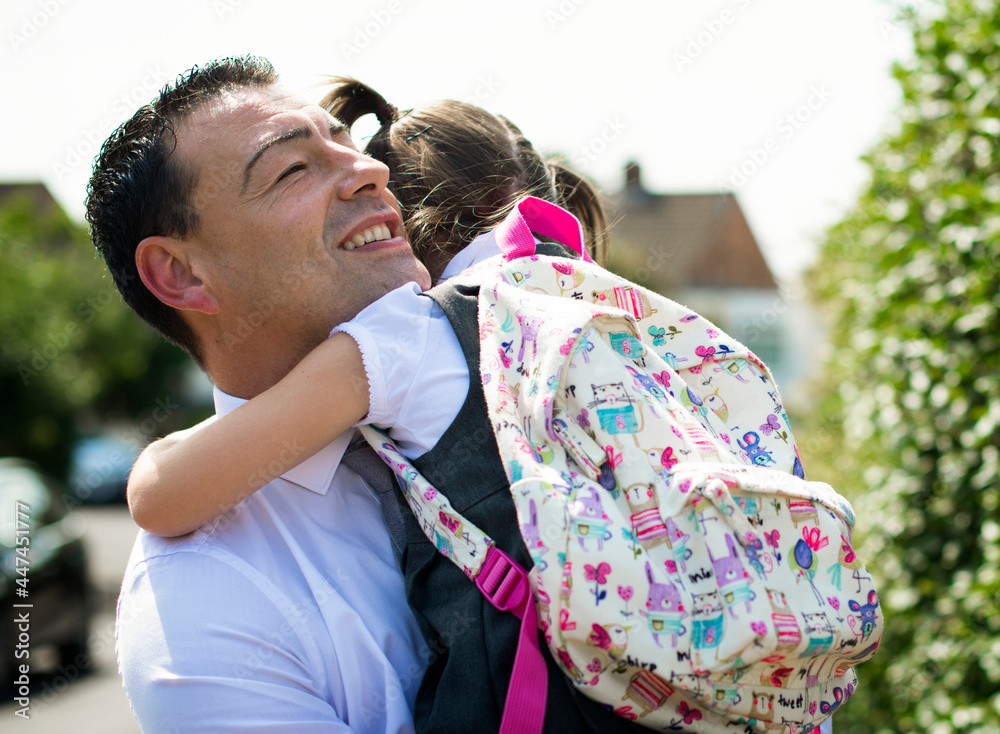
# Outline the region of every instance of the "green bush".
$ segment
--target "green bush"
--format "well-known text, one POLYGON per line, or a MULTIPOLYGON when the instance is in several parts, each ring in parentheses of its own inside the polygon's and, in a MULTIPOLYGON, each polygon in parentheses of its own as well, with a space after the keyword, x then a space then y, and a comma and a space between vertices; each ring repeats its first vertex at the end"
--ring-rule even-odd
MULTIPOLYGON (((64 477, 72 442, 87 425, 99 426, 115 420, 124 425, 155 408, 157 399, 176 403, 181 367, 188 358, 149 329, 125 306, 104 265, 91 244, 85 228, 69 220, 60 210, 38 211, 30 197, 12 196, 0 210, 0 387, 4 405, 0 433, 0 456, 18 456, 34 460, 55 476, 64 477)), ((189 419, 178 409, 173 417, 181 423, 189 419)), ((164 432, 173 426, 164 421, 164 432)))
POLYGON ((860 668, 861 686, 833 723, 837 732, 1000 732, 1000 314, 1000 8, 997 1, 947 0, 941 7, 910 16, 915 46, 914 60, 895 69, 904 97, 897 130, 867 156, 872 181, 852 214, 828 233, 810 280, 832 324, 833 353, 826 370, 826 388, 820 412, 833 426, 822 465, 836 468, 834 480, 853 499, 859 520, 862 556, 877 578, 886 631, 877 657, 860 668))

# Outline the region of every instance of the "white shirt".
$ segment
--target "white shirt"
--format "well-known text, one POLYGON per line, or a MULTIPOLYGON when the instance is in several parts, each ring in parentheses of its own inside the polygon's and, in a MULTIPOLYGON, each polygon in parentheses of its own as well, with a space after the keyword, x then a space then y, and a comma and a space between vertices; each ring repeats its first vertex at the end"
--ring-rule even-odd
POLYGON ((466 269, 490 257, 502 254, 500 248, 496 240, 495 231, 490 231, 477 237, 451 259, 442 274, 441 279, 445 280, 454 276, 466 269))
MULTIPOLYGON (((361 479, 339 462, 350 436, 346 435, 254 494, 214 523, 180 539, 164 539, 140 531, 123 582, 116 633, 120 670, 131 705, 145 734, 160 732, 406 732, 413 731, 411 708, 425 667, 426 648, 409 608, 378 504, 361 479)), ((226 413, 243 401, 216 391, 216 412, 226 413)))
MULTIPOLYGON (((335 328, 332 333, 343 332, 353 337, 361 351, 369 386, 369 412, 359 424, 372 424, 386 431, 406 458, 415 459, 433 448, 458 414, 467 396, 469 385, 469 369, 456 336, 446 315, 432 299, 424 296, 416 283, 408 283, 387 294, 360 312, 354 319, 335 328)), ((494 233, 488 232, 476 238, 453 258, 443 272, 442 279, 450 278, 466 269, 500 253, 494 233)))
POLYGON ((387 431, 405 456, 413 460, 432 448, 454 420, 467 396, 469 384, 469 370, 456 336, 445 314, 431 298, 420 295, 421 291, 417 283, 409 283, 387 294, 361 312, 350 322, 338 326, 333 332, 345 332, 354 338, 362 354, 369 385, 369 413, 359 424, 372 424, 387 431))

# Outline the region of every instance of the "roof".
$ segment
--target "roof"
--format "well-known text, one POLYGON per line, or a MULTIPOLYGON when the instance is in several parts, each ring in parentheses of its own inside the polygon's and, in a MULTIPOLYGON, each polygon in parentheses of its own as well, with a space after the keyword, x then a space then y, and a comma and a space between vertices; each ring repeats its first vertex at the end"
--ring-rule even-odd
POLYGON ((39 214, 49 214, 53 209, 60 209, 61 207, 44 184, 39 182, 9 182, 0 184, 0 207, 5 206, 12 198, 26 198, 31 204, 31 209, 39 214))
POLYGON ((675 290, 679 287, 776 289, 777 285, 734 195, 730 192, 667 194, 651 194, 642 187, 637 164, 629 164, 626 188, 617 195, 608 198, 611 225, 610 232, 612 257, 648 271, 648 285, 659 291, 675 290))

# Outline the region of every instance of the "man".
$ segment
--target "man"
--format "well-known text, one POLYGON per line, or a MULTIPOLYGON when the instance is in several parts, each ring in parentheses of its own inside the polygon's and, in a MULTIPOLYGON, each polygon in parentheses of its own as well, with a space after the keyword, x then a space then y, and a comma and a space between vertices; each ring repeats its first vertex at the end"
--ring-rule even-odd
MULTIPOLYGON (((429 287, 430 278, 407 244, 398 204, 386 189, 388 169, 357 151, 343 126, 324 111, 280 89, 271 64, 256 58, 225 59, 191 70, 115 131, 103 148, 88 189, 88 215, 93 237, 127 303, 151 325, 187 351, 216 383, 216 411, 225 413, 277 382, 338 324, 408 280, 429 287)), ((409 608, 377 501, 359 477, 339 463, 350 437, 345 435, 208 526, 184 538, 166 540, 140 532, 124 581, 118 611, 118 656, 126 690, 144 732, 353 731, 410 731, 413 702, 428 656, 409 608)))

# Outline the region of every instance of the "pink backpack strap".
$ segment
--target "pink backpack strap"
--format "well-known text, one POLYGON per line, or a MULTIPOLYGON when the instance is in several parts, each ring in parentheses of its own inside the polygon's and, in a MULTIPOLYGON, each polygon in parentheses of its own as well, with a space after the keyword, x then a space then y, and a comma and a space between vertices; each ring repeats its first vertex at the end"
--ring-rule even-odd
POLYGON ((491 544, 475 584, 494 607, 502 611, 508 611, 521 619, 517 649, 499 734, 540 734, 543 727, 546 707, 548 671, 539 643, 537 613, 527 572, 513 558, 494 545, 491 544))
POLYGON ((528 573, 509 555, 496 546, 491 539, 454 509, 443 494, 434 489, 400 452, 387 435, 370 425, 359 428, 364 437, 397 476, 404 495, 421 527, 431 542, 470 577, 489 602, 499 610, 509 612, 521 620, 516 653, 499 734, 541 734, 545 718, 548 678, 547 664, 540 647, 538 617, 528 573), (462 533, 447 524, 446 518, 458 518, 462 533), (449 538, 444 548, 438 543, 438 536, 449 538))
POLYGON ((575 216, 561 207, 533 196, 527 196, 518 202, 507 217, 495 230, 497 243, 506 260, 510 260, 533 255, 535 251, 535 240, 533 232, 562 244, 581 255, 584 261, 593 262, 584 245, 581 225, 575 216))

